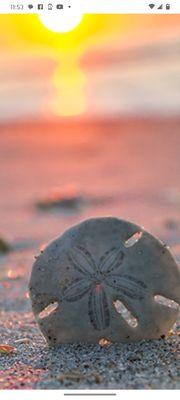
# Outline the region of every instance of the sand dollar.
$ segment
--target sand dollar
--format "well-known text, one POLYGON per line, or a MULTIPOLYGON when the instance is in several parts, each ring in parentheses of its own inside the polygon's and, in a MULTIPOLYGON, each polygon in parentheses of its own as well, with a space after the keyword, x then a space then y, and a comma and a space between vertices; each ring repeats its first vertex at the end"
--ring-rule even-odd
POLYGON ((32 308, 39 326, 47 341, 51 345, 57 345, 63 343, 83 342, 90 343, 99 342, 103 339, 113 342, 126 342, 146 339, 159 338, 167 333, 175 322, 178 314, 178 304, 180 300, 180 274, 176 263, 167 247, 156 238, 135 224, 115 218, 107 217, 90 219, 68 229, 63 235, 51 242, 37 258, 34 264, 29 286, 32 308))

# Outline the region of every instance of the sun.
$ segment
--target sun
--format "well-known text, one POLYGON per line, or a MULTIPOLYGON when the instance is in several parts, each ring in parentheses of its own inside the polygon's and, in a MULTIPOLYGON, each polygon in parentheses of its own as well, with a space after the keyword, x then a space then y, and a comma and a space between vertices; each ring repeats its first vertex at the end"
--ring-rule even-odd
POLYGON ((47 14, 43 14, 39 16, 39 18, 42 24, 49 30, 58 33, 66 33, 71 31, 77 27, 80 23, 83 17, 83 15, 79 12, 78 14, 78 12, 74 14, 70 13, 62 15, 50 14, 52 15, 47 14))

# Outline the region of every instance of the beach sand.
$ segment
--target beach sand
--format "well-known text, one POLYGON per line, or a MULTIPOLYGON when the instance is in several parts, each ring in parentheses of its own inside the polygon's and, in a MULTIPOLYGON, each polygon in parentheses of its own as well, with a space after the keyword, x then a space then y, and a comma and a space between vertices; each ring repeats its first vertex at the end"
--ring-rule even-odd
POLYGON ((102 347, 98 345, 66 345, 54 350, 48 348, 33 318, 27 291, 29 276, 35 256, 46 243, 62 233, 68 227, 88 217, 111 215, 137 223, 169 245, 176 260, 180 261, 180 187, 179 183, 180 169, 179 159, 180 143, 180 119, 134 119, 97 121, 79 120, 65 121, 39 121, 0 125, 0 132, 0 219, 1 223, 0 236, 10 244, 12 251, 0 256, 0 342, 9 344, 17 348, 11 355, 0 354, 0 389, 128 389, 176 389, 180 387, 178 379, 178 322, 169 337, 154 341, 145 341, 134 344, 112 344, 102 347), (83 200, 77 208, 70 207, 53 210, 39 210, 36 206, 37 202, 45 198, 57 187, 66 194, 67 190, 83 200))

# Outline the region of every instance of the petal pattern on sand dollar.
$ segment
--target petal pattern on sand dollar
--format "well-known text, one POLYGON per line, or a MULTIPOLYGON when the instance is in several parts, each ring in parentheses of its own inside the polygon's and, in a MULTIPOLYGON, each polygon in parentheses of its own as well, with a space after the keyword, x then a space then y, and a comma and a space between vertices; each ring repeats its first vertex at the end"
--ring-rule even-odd
POLYGON ((117 275, 118 269, 122 264, 125 256, 122 250, 116 247, 111 248, 102 255, 98 263, 96 265, 90 252, 82 247, 74 247, 69 256, 69 260, 74 269, 80 273, 81 277, 74 280, 67 285, 64 291, 64 298, 66 301, 73 302, 80 299, 89 292, 88 311, 90 321, 94 328, 94 329, 99 331, 107 328, 110 324, 110 313, 105 289, 108 286, 114 289, 120 296, 131 299, 142 300, 148 293, 146 285, 141 281, 127 274, 117 275))
POLYGON ((63 294, 64 294, 64 298, 66 301, 73 302, 78 300, 82 298, 91 288, 91 286, 92 282, 86 278, 81 278, 83 279, 75 279, 68 284, 65 288, 63 294))
POLYGON ((89 251, 81 247, 77 247, 73 249, 69 255, 69 260, 75 269, 84 275, 89 276, 93 276, 93 274, 97 272, 96 265, 89 251))
POLYGON ((88 306, 89 312, 89 317, 92 324, 94 328, 95 329, 99 331, 108 328, 110 323, 110 314, 107 299, 106 294, 102 286, 98 285, 93 288, 89 295, 89 302, 88 306))
POLYGON ((130 276, 124 275, 126 276, 109 275, 106 279, 105 281, 107 285, 117 290, 121 293, 130 298, 134 299, 141 300, 146 297, 148 292, 146 286, 143 282, 136 279, 130 276))
POLYGON ((111 248, 110 250, 106 251, 102 257, 100 258, 99 267, 101 273, 108 274, 117 269, 122 263, 124 257, 124 253, 120 250, 117 248, 111 248))

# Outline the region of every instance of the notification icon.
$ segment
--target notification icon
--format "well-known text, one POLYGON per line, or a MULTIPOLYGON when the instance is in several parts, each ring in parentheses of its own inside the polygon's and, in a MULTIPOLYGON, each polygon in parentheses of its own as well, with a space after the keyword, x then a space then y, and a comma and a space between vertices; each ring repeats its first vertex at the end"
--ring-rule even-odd
POLYGON ((56 8, 60 10, 61 9, 63 9, 63 4, 57 4, 56 8))
POLYGON ((50 3, 48 5, 48 10, 53 10, 53 5, 54 4, 50 3))

